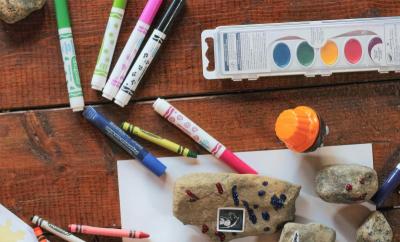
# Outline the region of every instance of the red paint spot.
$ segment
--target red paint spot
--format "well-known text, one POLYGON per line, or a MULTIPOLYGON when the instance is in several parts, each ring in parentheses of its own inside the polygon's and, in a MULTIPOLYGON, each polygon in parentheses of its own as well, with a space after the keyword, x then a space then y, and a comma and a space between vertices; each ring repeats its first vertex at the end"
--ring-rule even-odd
POLYGON ((217 183, 216 186, 219 194, 223 194, 223 189, 221 184, 219 183, 217 183))
POLYGON ((190 198, 190 202, 194 202, 198 200, 199 200, 199 198, 189 190, 184 191, 186 192, 186 193, 190 198))
POLYGON ((215 232, 215 234, 218 238, 219 236, 220 241, 223 242, 225 240, 225 236, 224 233, 220 232, 215 232))
POLYGON ((351 191, 353 188, 351 184, 346 184, 345 188, 347 191, 351 191))
POLYGON ((202 227, 202 233, 207 233, 209 229, 207 225, 205 224, 203 224, 202 227))

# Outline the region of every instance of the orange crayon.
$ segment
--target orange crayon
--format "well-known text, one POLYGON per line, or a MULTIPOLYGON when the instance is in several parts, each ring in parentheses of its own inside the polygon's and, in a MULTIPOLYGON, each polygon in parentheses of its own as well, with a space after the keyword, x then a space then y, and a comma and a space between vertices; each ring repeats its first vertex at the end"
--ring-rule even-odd
POLYGON ((34 232, 39 242, 50 242, 44 235, 42 229, 40 227, 36 227, 35 229, 34 227, 34 232))
POLYGON ((322 146, 326 136, 330 131, 320 116, 312 108, 304 106, 300 106, 294 109, 289 109, 282 112, 276 120, 275 129, 277 137, 290 149, 297 152, 311 152, 322 146))
POLYGON ((149 234, 139 231, 127 230, 123 229, 105 228, 94 227, 85 225, 70 224, 68 227, 70 232, 75 233, 77 233, 95 235, 113 237, 133 238, 140 239, 149 238, 150 236, 149 234))

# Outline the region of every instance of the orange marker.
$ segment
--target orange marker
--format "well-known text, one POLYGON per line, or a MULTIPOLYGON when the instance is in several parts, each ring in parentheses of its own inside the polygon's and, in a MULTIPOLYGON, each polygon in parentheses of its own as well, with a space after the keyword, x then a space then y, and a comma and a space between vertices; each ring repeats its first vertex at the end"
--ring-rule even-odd
POLYGON ((51 241, 47 240, 43 233, 42 229, 40 227, 36 227, 35 229, 34 227, 34 232, 39 242, 49 242, 51 241))
POLYGON ((328 128, 324 122, 312 108, 304 106, 300 106, 294 109, 289 109, 282 112, 277 119, 275 126, 275 131, 278 138, 290 149, 297 152, 310 152, 315 150, 323 145, 324 139, 329 132, 328 128))

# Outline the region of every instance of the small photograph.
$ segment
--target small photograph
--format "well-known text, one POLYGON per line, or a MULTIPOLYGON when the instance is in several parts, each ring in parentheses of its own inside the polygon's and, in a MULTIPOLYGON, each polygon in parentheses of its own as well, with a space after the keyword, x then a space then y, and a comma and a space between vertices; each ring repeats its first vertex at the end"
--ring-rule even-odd
POLYGON ((217 222, 218 226, 217 227, 217 231, 222 232, 242 232, 244 231, 245 223, 245 209, 239 208, 219 208, 218 211, 217 222))

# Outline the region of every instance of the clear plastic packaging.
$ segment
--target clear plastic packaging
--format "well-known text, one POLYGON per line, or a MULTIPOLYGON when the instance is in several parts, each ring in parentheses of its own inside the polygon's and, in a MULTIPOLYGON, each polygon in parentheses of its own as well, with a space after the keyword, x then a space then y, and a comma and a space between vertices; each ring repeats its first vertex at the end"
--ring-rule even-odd
POLYGON ((400 17, 385 17, 383 18, 375 18, 298 22, 270 24, 227 26, 219 27, 213 30, 204 30, 201 37, 202 45, 203 75, 207 79, 225 79, 229 78, 239 81, 244 79, 255 80, 263 76, 304 75, 310 77, 318 75, 326 76, 340 72, 378 71, 384 74, 391 71, 400 72, 400 17), (209 47, 206 40, 212 39, 214 46, 214 59, 215 67, 213 71, 208 68, 209 62, 206 56, 209 47))

